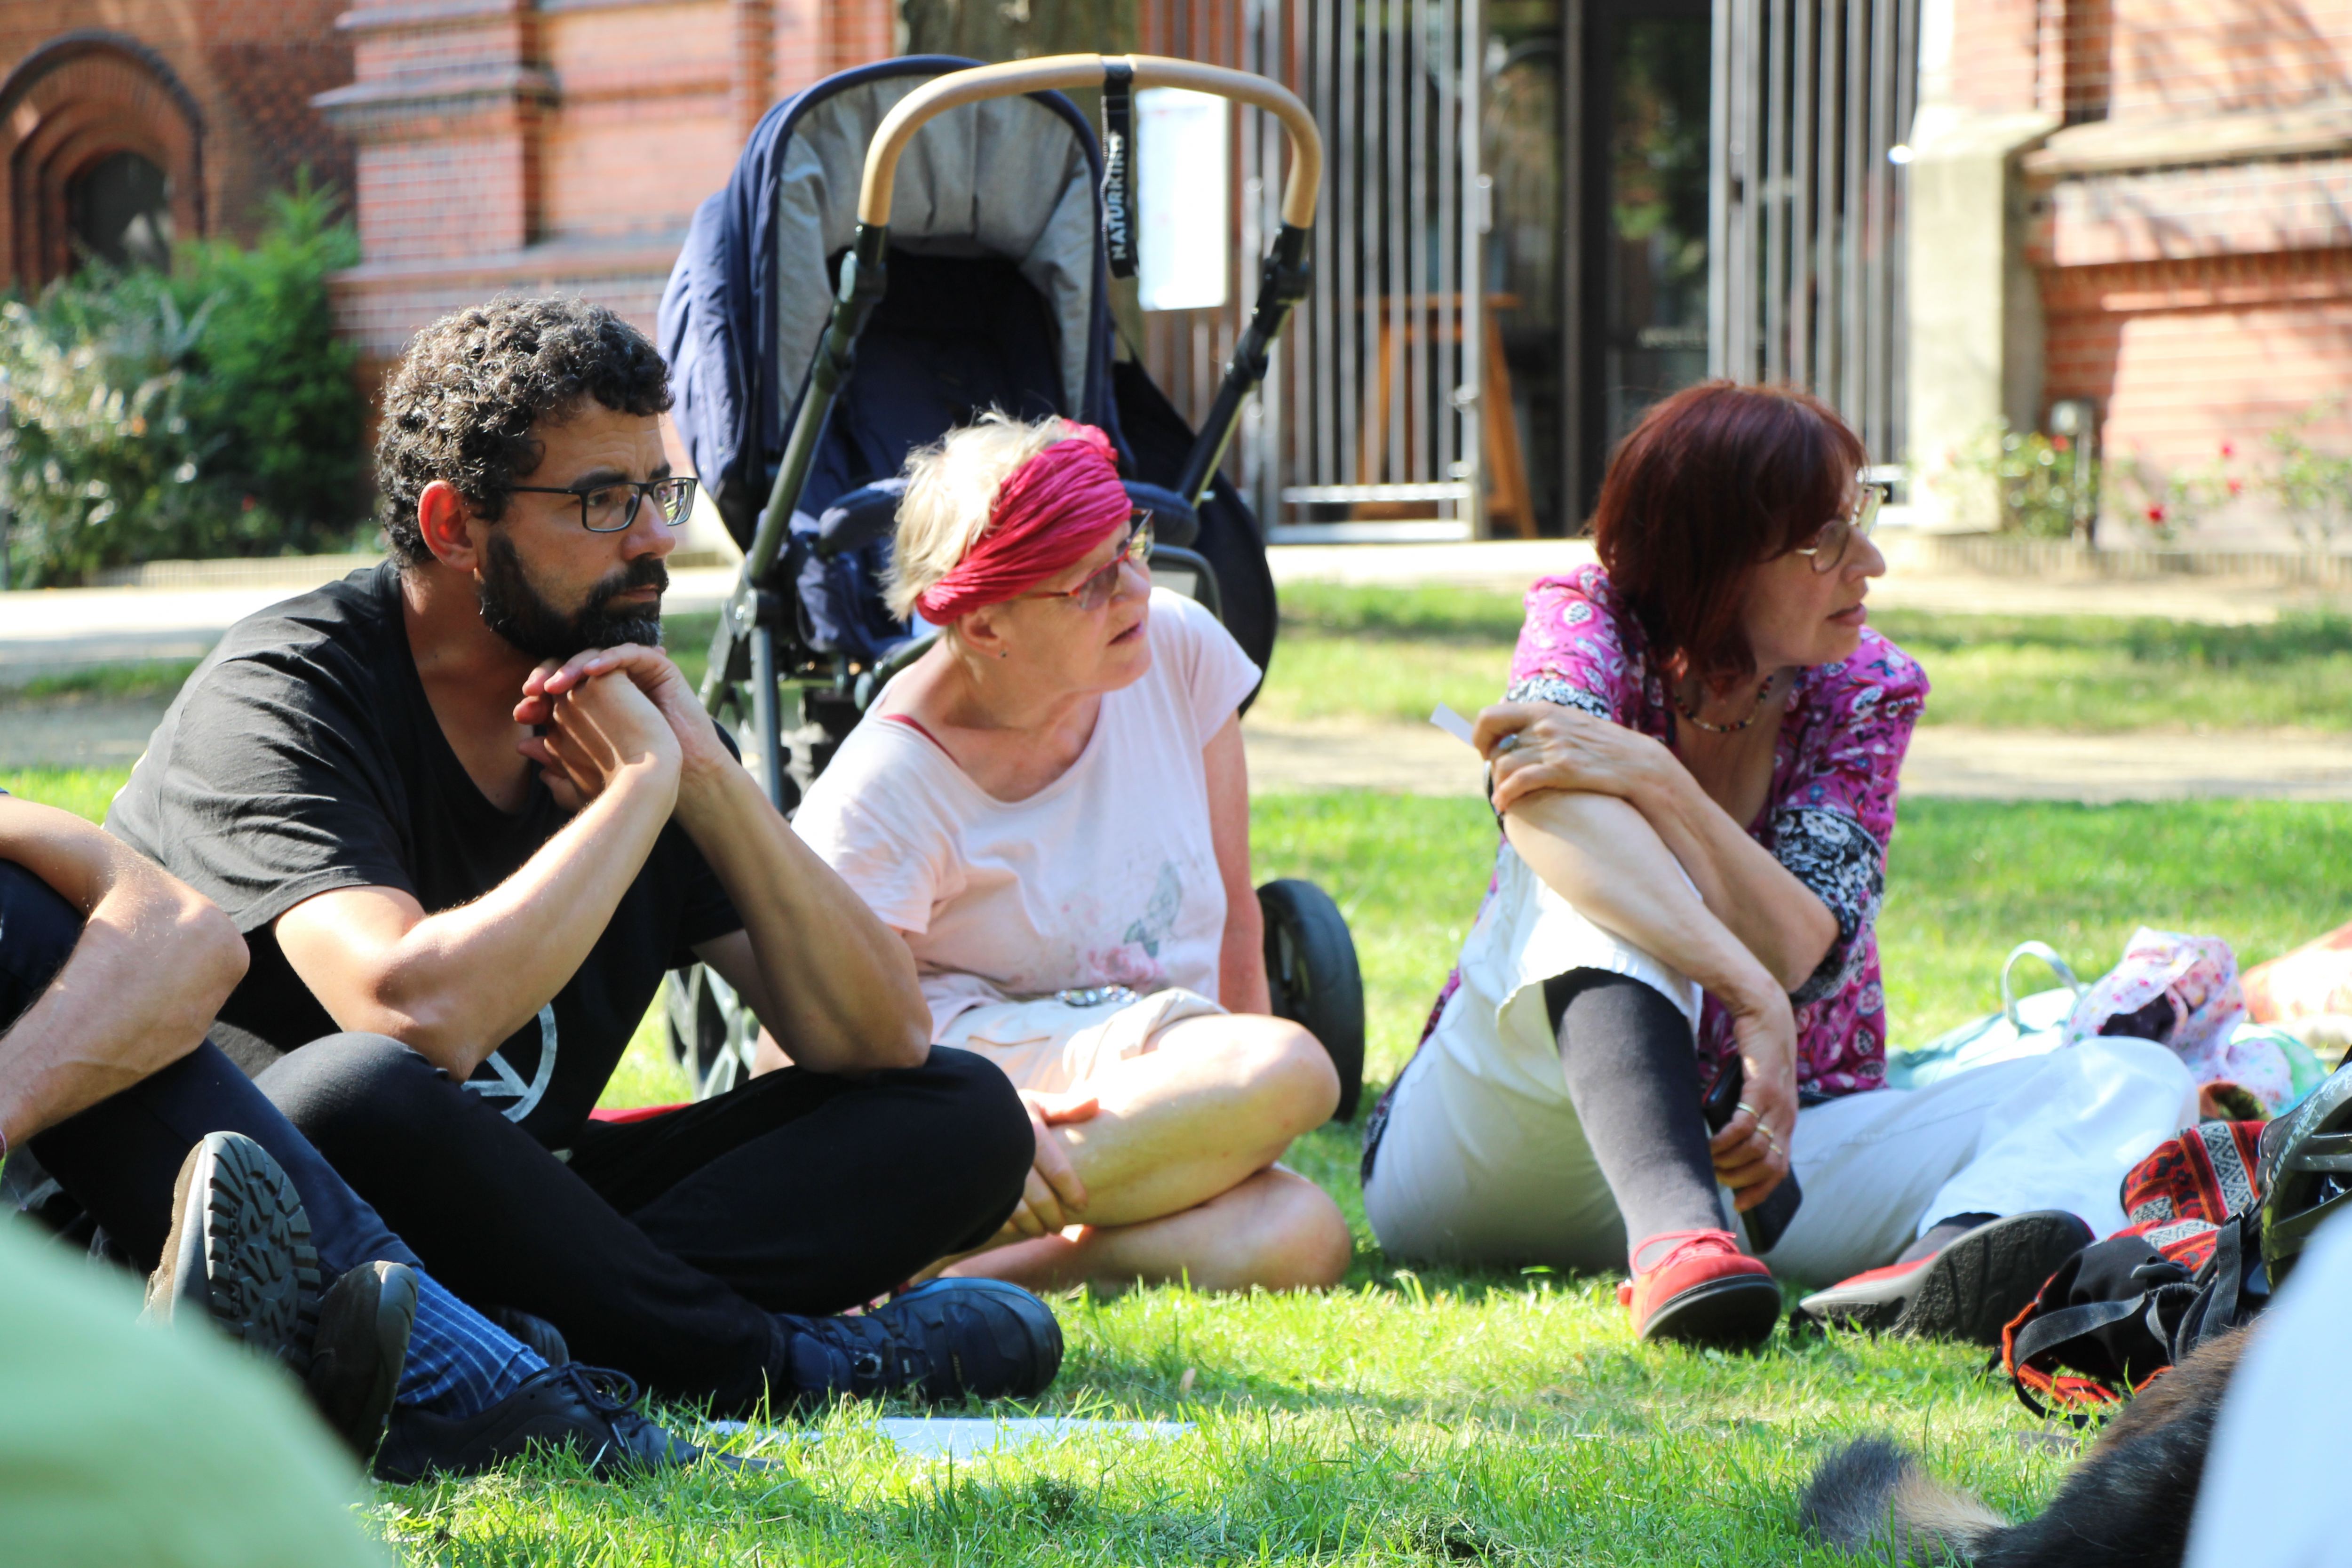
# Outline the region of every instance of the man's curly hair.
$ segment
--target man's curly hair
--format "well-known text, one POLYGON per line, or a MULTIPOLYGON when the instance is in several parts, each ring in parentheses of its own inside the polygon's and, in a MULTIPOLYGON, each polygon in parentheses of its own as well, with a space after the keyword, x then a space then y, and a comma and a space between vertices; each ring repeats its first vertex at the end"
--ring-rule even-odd
POLYGON ((398 558, 410 564, 431 559, 416 521, 419 497, 436 479, 452 484, 479 517, 498 521, 514 485, 534 473, 544 452, 532 432, 543 423, 566 419, 588 398, 621 414, 656 416, 671 406, 667 367, 646 337, 607 308, 573 297, 500 298, 444 317, 418 333, 386 384, 376 457, 385 531, 398 558))

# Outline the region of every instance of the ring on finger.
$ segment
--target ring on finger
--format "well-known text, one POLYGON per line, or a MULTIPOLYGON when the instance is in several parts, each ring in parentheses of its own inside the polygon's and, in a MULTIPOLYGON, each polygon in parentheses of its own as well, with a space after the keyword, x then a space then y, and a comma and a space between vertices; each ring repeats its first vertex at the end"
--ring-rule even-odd
POLYGON ((1495 745, 1495 753, 1498 756, 1515 751, 1520 745, 1522 738, 1520 734, 1515 732, 1503 736, 1495 745))

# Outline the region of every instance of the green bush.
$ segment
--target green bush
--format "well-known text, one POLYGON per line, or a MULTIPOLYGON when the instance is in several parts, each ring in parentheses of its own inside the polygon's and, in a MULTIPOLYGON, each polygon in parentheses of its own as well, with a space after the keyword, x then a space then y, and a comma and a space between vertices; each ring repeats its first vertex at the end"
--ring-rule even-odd
POLYGON ((1990 426, 1949 458, 1956 475, 1991 482, 1999 503, 1998 528, 2037 537, 2063 539, 2074 535, 2092 515, 2095 502, 2097 478, 2069 437, 2011 430, 2003 423, 1990 426))
POLYGON ((334 337, 326 275, 358 261, 357 237, 329 195, 305 184, 273 198, 265 232, 250 248, 222 239, 181 246, 171 271, 118 270, 94 261, 31 300, 0 304, 0 496, 8 507, 14 581, 38 584, 79 582, 97 569, 154 559, 268 555, 352 547, 366 535, 369 503, 354 350, 334 337))

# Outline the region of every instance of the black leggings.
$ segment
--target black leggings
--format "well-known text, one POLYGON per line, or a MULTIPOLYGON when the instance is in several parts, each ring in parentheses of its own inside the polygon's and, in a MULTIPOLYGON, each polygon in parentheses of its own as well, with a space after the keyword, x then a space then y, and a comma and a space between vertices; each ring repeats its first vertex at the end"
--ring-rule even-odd
POLYGON ((938 1258, 982 1245, 1012 1212, 1034 1153, 1027 1114, 1002 1071, 971 1053, 936 1047, 925 1066, 854 1079, 789 1068, 756 1079, 722 1096, 636 1122, 589 1124, 565 1162, 415 1052, 380 1037, 343 1036, 294 1051, 259 1075, 258 1084, 451 1289, 469 1300, 520 1308, 555 1323, 581 1361, 624 1369, 668 1397, 708 1398, 724 1411, 755 1405, 771 1373, 782 1371, 783 1336, 772 1313, 833 1313, 887 1290, 938 1258))
POLYGON ((1695 1039, 1685 1015, 1651 984, 1612 972, 1580 968, 1546 982, 1546 1001, 1559 1047, 1567 1089, 1587 1140, 1619 1208, 1631 1248, 1662 1231, 1721 1228, 1724 1225, 1705 1122, 1695 1039))

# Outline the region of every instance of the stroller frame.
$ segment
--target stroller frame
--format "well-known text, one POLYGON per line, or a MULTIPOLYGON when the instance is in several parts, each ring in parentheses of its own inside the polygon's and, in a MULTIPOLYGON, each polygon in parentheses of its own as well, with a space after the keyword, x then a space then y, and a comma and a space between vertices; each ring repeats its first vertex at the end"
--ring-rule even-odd
MULTIPOLYGON (((714 717, 733 702, 737 687, 748 680, 751 694, 751 726, 762 784, 780 812, 790 808, 775 634, 786 609, 779 595, 761 586, 777 564, 829 415, 855 364, 857 340, 887 289, 887 253, 896 171, 907 146, 927 122, 948 110, 981 100, 1123 82, 1137 89, 1167 87, 1210 93, 1267 110, 1281 119, 1293 148, 1277 234, 1262 266, 1259 296, 1175 487, 1185 502, 1197 506, 1209 489, 1248 397, 1266 374, 1273 343, 1311 282, 1307 247, 1324 157, 1319 133, 1305 105, 1290 91, 1261 77, 1218 67, 1155 56, 1068 55, 971 68, 936 78, 908 94, 886 115, 864 164, 855 243, 841 267, 836 296, 757 531, 719 619, 700 696, 714 717)), ((1216 580, 1204 563, 1170 546, 1154 556, 1191 568, 1210 585, 1216 580)), ((896 668, 873 672, 878 681, 896 668)))

